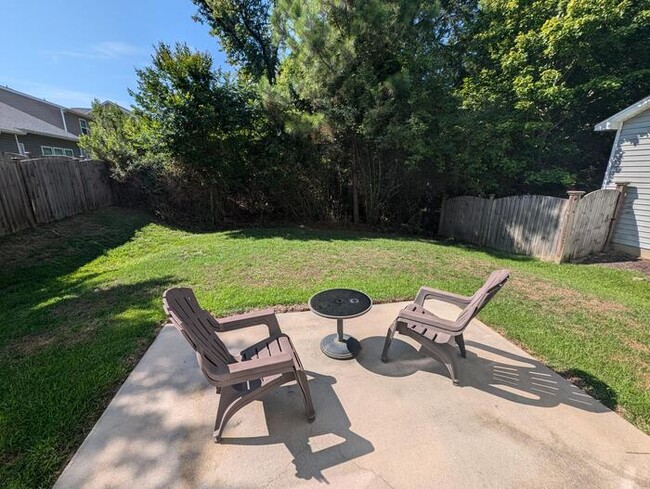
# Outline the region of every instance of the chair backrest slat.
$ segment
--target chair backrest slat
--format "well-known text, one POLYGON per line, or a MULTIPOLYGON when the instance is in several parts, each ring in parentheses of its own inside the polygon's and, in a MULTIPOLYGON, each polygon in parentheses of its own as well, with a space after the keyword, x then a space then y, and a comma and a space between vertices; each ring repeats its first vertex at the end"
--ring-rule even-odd
POLYGON ((461 313, 456 320, 457 329, 464 329, 470 322, 506 283, 509 277, 509 270, 500 270, 492 272, 482 287, 477 290, 470 302, 461 313))
POLYGON ((163 295, 164 308, 174 326, 179 330, 197 353, 214 366, 222 366, 237 362, 217 335, 215 328, 219 324, 209 313, 201 308, 191 288, 173 288, 167 290, 163 295))

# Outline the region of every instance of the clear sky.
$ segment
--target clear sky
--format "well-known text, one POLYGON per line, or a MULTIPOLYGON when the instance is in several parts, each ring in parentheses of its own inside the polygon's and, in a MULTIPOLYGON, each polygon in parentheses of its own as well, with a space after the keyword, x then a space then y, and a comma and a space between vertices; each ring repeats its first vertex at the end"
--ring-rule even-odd
POLYGON ((171 43, 183 41, 193 48, 211 52, 216 65, 226 68, 224 55, 220 52, 217 39, 209 35, 208 27, 192 20, 196 8, 190 0, 0 0, 0 47, 0 84, 69 107, 89 107, 92 98, 109 99, 127 107, 133 102, 126 89, 136 87, 135 67, 149 65, 154 45, 161 41, 171 43))

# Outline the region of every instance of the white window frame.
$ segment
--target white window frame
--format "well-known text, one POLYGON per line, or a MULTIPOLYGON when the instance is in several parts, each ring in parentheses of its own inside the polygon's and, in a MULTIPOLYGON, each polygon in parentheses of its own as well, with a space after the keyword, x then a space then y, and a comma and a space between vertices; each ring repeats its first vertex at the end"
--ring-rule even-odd
POLYGON ((80 118, 79 121, 80 129, 80 133, 85 135, 89 134, 89 130, 87 122, 85 119, 80 118))
POLYGON ((41 152, 42 156, 64 156, 74 158, 74 150, 69 148, 65 148, 48 146, 41 146, 41 152), (50 153, 46 155, 46 151, 50 153))
POLYGON ((19 150, 19 154, 23 156, 26 156, 26 151, 25 144, 21 142, 18 143, 19 150))

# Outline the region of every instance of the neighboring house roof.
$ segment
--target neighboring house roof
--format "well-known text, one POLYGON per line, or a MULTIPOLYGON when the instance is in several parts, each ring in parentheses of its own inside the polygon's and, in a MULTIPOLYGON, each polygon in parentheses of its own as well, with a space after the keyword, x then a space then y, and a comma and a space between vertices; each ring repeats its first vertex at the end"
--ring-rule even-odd
MULTIPOLYGON (((104 102, 101 102, 101 106, 112 105, 118 108, 127 115, 131 113, 131 111, 118 104, 114 102, 109 100, 105 100, 104 102)), ((78 113, 83 114, 90 116, 92 115, 92 108, 72 108, 67 110, 74 111, 78 113)))
POLYGON ((63 110, 65 110, 65 112, 73 113, 83 118, 91 118, 92 116, 91 109, 85 108, 68 108, 63 110))
POLYGON ((0 132, 23 135, 28 133, 49 136, 73 141, 77 141, 78 137, 51 124, 19 110, 7 104, 0 102, 0 132))
POLYGON ((43 98, 39 98, 34 96, 11 88, 5 85, 6 86, 0 86, 0 89, 19 95, 26 98, 32 99, 32 100, 48 104, 54 107, 61 109, 66 110, 67 108, 47 100, 43 98))
POLYGON ((72 107, 74 108, 70 108, 67 110, 75 112, 81 115, 90 115, 90 113, 92 110, 92 108, 78 108, 72 107))
POLYGON ((599 131, 617 130, 621 128, 622 124, 627 120, 650 108, 650 95, 624 109, 605 120, 595 125, 594 130, 599 131))

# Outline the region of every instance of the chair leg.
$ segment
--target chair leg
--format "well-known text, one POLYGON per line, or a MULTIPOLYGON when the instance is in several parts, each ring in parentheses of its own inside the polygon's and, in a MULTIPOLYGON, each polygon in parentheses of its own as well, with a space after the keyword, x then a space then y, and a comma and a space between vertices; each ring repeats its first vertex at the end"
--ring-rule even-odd
POLYGON ((394 321, 389 328, 387 332, 387 336, 386 337, 384 346, 381 357, 381 361, 385 363, 388 362, 388 352, 394 336, 397 326, 397 321, 394 321))
POLYGON ((214 430, 214 439, 215 443, 219 443, 221 438, 221 434, 223 430, 223 426, 225 425, 224 417, 230 406, 235 398, 238 397, 236 391, 231 387, 227 387, 223 388, 220 388, 220 395, 214 430))
POLYGON ((454 348, 448 343, 440 344, 436 343, 426 344, 422 343, 422 345, 430 355, 443 364, 447 369, 451 379, 455 386, 459 383, 456 374, 456 370, 455 357, 456 353, 454 348))
POLYGON ((315 420, 315 412, 308 383, 307 377, 304 371, 300 370, 296 370, 296 380, 298 384, 301 389, 303 395, 305 407, 307 418, 310 423, 315 420))
POLYGON ((466 359, 466 350, 465 345, 464 338, 462 334, 461 334, 454 337, 455 341, 458 346, 460 350, 461 356, 466 359))

